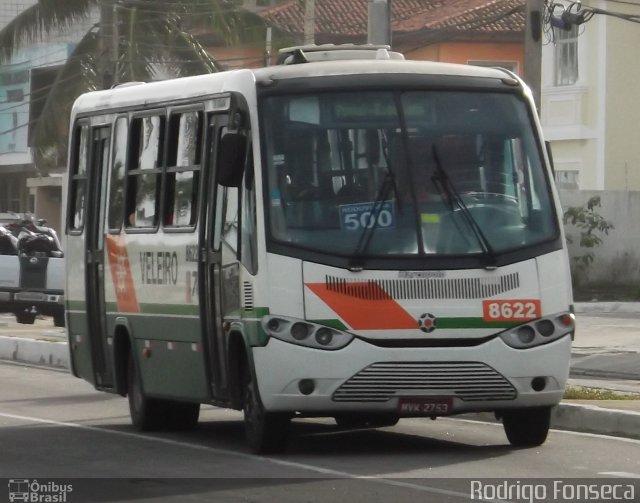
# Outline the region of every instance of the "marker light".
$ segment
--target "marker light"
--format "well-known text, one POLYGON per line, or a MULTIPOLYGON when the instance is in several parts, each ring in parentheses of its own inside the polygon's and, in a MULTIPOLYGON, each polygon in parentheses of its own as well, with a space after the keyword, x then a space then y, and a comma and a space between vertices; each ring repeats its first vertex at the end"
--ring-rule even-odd
POLYGON ((556 340, 566 335, 572 334, 574 330, 573 315, 569 313, 560 313, 535 320, 509 329, 500 334, 501 339, 509 346, 518 349, 526 349, 542 345, 556 340))

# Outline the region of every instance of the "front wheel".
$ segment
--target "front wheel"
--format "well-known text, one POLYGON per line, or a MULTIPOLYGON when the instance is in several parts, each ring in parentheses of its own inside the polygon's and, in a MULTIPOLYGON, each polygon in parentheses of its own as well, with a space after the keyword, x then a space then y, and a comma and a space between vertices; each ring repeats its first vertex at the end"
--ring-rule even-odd
POLYGON ((285 448, 290 426, 290 416, 285 413, 275 413, 265 411, 259 395, 258 386, 249 369, 246 368, 244 382, 244 401, 243 405, 245 432, 247 442, 251 451, 257 454, 268 454, 282 452, 285 448))
POLYGON ((544 443, 547 437, 550 426, 551 407, 537 407, 509 410, 503 411, 503 424, 504 430, 509 441, 514 447, 535 447, 544 443))

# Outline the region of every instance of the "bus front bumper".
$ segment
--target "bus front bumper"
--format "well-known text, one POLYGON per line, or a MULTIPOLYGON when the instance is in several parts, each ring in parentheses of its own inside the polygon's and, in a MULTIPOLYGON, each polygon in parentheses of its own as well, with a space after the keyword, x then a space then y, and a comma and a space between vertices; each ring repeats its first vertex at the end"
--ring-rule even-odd
POLYGON ((554 405, 560 402, 569 373, 571 342, 568 335, 548 344, 524 350, 512 349, 498 337, 478 346, 466 347, 380 348, 357 338, 340 351, 326 351, 297 346, 272 338, 265 347, 253 348, 255 367, 261 399, 267 411, 297 412, 306 415, 330 416, 344 412, 397 413, 401 416, 418 415, 428 416, 554 405), (405 414, 400 402, 430 401, 447 403, 446 413, 435 412, 412 414, 405 414))

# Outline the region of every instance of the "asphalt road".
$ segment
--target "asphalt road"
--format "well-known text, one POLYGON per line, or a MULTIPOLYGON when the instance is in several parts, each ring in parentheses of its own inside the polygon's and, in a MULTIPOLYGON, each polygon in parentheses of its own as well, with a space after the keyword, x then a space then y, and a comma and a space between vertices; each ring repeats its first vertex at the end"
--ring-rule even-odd
MULTIPOLYGON (((138 434, 129 423, 127 403, 124 398, 97 392, 87 383, 64 372, 0 362, 0 459, 0 477, 44 481, 51 479, 74 484, 74 492, 68 494, 66 502, 119 501, 341 502, 438 501, 469 501, 470 479, 493 478, 503 481, 508 478, 592 479, 610 477, 613 483, 630 484, 626 477, 640 478, 640 441, 552 430, 546 444, 539 448, 518 450, 509 446, 500 425, 457 419, 424 420, 416 419, 402 420, 397 427, 380 430, 340 431, 330 420, 295 421, 294 434, 286 454, 270 458, 250 455, 245 447, 240 413, 205 406, 198 429, 189 433, 138 434), (88 477, 114 478, 119 480, 81 480, 88 477)), ((640 480, 636 480, 634 497, 640 496, 640 480)), ((0 502, 4 493, 0 486, 0 502)))

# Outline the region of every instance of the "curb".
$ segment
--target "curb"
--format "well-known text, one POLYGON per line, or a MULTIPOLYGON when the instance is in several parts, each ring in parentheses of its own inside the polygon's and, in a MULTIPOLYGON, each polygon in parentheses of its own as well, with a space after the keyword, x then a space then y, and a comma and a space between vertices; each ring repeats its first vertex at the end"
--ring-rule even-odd
POLYGON ((640 302, 599 302, 575 302, 574 305, 575 312, 579 314, 600 313, 640 313, 640 302))
POLYGON ((640 439, 640 412, 608 409, 590 405, 562 403, 552 411, 551 427, 558 429, 617 436, 629 438, 640 439))
POLYGON ((67 342, 53 342, 22 338, 14 337, 6 337, 0 336, 0 359, 8 360, 16 362, 47 366, 60 369, 60 368, 69 369, 69 352, 67 342))
MULTIPOLYGON (((640 412, 602 408, 595 406, 562 402, 552 411, 551 428, 558 429, 640 439, 640 412)), ((61 369, 69 369, 69 352, 67 342, 53 342, 13 337, 6 337, 0 336, 0 359, 16 362, 40 365, 61 369)), ((495 422, 494 415, 490 413, 468 414, 479 419, 495 422)))

